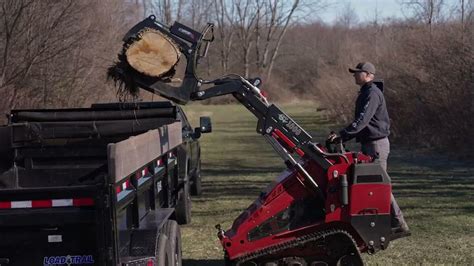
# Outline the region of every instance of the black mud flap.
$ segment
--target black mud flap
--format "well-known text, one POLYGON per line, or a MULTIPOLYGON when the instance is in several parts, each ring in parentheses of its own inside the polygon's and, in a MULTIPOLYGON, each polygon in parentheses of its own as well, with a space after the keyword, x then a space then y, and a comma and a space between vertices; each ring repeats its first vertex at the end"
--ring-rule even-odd
POLYGON ((385 215, 359 215, 351 217, 351 223, 365 243, 367 244, 369 249, 369 253, 374 253, 380 250, 383 250, 387 248, 391 239, 390 235, 391 233, 390 226, 390 222, 391 218, 389 214, 385 215))

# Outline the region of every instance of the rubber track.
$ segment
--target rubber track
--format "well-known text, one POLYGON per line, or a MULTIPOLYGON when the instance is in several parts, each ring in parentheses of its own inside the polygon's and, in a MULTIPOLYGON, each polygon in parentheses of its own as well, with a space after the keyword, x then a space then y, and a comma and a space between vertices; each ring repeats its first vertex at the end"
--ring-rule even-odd
POLYGON ((282 243, 277 244, 266 248, 261 249, 257 251, 247 253, 236 259, 234 261, 237 266, 242 263, 247 262, 251 260, 260 258, 268 255, 272 255, 281 251, 303 245, 309 242, 318 241, 323 239, 326 237, 337 234, 343 234, 347 236, 352 242, 354 248, 357 252, 357 255, 362 262, 361 254, 353 237, 347 231, 338 229, 331 229, 309 234, 299 238, 282 243))

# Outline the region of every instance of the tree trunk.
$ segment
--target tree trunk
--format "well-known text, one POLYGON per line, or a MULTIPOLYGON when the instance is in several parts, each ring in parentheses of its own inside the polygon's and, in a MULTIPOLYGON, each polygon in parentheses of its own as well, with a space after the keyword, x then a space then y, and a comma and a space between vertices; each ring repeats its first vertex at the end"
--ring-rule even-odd
POLYGON ((269 81, 271 77, 271 74, 274 64, 276 58, 283 38, 288 28, 291 19, 294 12, 298 6, 299 2, 299 0, 295 0, 293 3, 292 7, 286 19, 285 24, 278 38, 277 44, 276 45, 273 51, 270 61, 267 71, 266 76, 266 77, 269 81))

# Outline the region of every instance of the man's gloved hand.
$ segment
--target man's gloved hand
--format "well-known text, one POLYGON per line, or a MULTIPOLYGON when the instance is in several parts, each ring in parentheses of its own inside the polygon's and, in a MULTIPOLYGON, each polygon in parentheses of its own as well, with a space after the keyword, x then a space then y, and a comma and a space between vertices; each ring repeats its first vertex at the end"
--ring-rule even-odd
POLYGON ((326 142, 332 143, 335 144, 342 142, 342 141, 341 137, 337 135, 334 131, 331 131, 327 138, 326 142))

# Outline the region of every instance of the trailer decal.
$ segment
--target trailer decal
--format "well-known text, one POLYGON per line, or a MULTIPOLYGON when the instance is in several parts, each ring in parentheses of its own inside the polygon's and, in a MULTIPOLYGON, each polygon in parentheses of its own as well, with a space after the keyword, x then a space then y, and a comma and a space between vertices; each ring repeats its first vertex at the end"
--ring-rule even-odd
POLYGON ((65 256, 58 256, 44 257, 43 261, 43 265, 49 265, 47 266, 54 265, 68 265, 89 264, 94 264, 94 260, 92 255, 67 255, 65 256))
POLYGON ((93 206, 94 202, 93 198, 74 198, 72 199, 55 199, 37 200, 15 201, 0 201, 0 209, 12 209, 33 208, 39 208, 62 207, 72 207, 89 206, 93 206))
POLYGON ((62 235, 48 235, 48 242, 51 243, 58 243, 62 242, 62 235))
POLYGON ((157 193, 161 191, 162 189, 162 181, 161 180, 156 183, 156 187, 157 193))
POLYGON ((116 194, 119 194, 120 192, 132 189, 132 185, 130 179, 125 180, 122 184, 121 184, 117 186, 116 187, 116 194))

